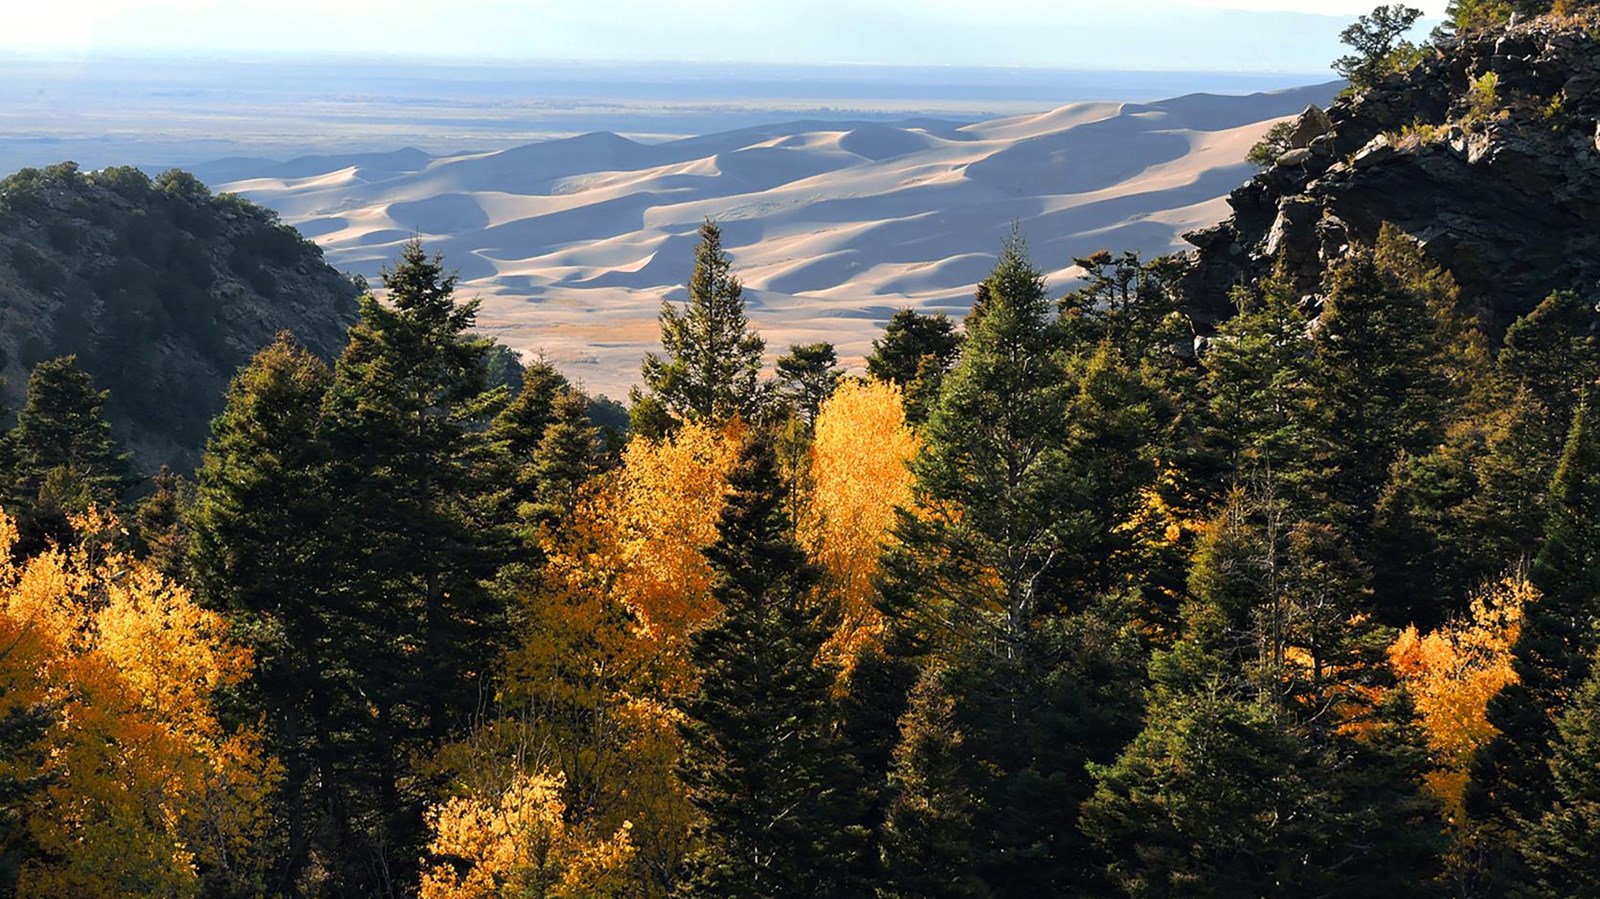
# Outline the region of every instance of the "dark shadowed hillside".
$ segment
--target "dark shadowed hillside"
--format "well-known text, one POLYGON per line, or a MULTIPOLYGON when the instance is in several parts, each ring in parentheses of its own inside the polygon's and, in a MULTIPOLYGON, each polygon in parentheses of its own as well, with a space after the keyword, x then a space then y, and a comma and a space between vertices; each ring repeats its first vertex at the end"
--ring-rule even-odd
POLYGON ((115 168, 86 174, 70 163, 42 169, 26 169, 0 182, 0 363, 7 406, 16 408, 28 369, 40 360, 72 353, 111 395, 109 410, 120 439, 134 450, 138 467, 152 469, 163 462, 187 469, 196 461, 210 418, 220 409, 224 388, 238 367, 282 329, 292 330, 306 346, 324 357, 336 354, 355 315, 358 286, 324 263, 321 251, 267 210, 232 195, 215 196, 190 176, 174 171, 153 180, 134 168, 115 168))

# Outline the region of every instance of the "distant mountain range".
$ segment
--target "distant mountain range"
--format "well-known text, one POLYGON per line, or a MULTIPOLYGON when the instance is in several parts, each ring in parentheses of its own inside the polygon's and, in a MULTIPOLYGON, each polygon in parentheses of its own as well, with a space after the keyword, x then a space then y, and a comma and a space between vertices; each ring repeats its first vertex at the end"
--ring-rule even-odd
POLYGON ((1042 114, 971 123, 924 119, 892 123, 795 122, 650 145, 602 132, 486 153, 436 156, 417 150, 292 160, 227 159, 194 167, 199 179, 272 208, 321 246, 333 266, 371 277, 414 235, 460 271, 465 291, 483 296, 483 330, 516 348, 544 354, 590 388, 617 393, 635 378, 639 356, 656 342, 656 311, 662 298, 680 298, 691 266, 695 230, 704 218, 717 218, 750 297, 752 317, 775 352, 794 342, 831 339, 847 361, 860 360, 884 319, 904 305, 962 312, 1014 221, 1029 238, 1033 257, 1059 287, 1074 275, 1070 260, 1102 248, 1160 253, 1179 247, 1181 233, 1214 224, 1226 215, 1223 197, 1251 174, 1244 155, 1272 122, 1331 100, 1341 85, 1324 85, 1241 97, 1198 94, 1150 104, 1081 103, 1042 114))

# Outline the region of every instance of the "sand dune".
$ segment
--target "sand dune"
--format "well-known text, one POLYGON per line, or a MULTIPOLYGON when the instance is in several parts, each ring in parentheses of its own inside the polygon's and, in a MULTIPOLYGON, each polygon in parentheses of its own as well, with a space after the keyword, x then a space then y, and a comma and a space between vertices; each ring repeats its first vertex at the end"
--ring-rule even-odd
POLYGON ((715 217, 750 296, 751 315, 775 354, 795 342, 831 339, 849 364, 858 365, 884 319, 904 305, 961 313, 1014 221, 1027 234, 1033 256, 1059 289, 1071 282, 1071 259, 1103 248, 1161 253, 1179 246, 1178 234, 1222 218, 1222 197, 1249 174, 1243 155, 1271 122, 1331 98, 1333 85, 1237 97, 1193 95, 1153 104, 1081 103, 1039 114, 975 123, 917 120, 892 125, 798 122, 647 145, 605 132, 493 152, 434 157, 413 149, 365 156, 309 157, 284 163, 235 158, 196 168, 200 178, 274 208, 323 247, 332 265, 373 277, 414 234, 458 269, 466 292, 483 297, 482 329, 518 349, 543 354, 591 388, 619 395, 636 378, 639 356, 655 344, 655 315, 662 298, 682 299, 698 224, 715 217))

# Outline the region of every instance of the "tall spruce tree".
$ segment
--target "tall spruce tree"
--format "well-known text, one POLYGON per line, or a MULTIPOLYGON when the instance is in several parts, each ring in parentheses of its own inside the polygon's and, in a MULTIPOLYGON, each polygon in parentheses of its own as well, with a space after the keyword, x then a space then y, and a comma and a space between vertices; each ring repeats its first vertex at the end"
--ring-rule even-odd
POLYGON ((682 769, 692 800, 704 815, 700 848, 691 861, 693 874, 681 891, 686 896, 772 897, 860 895, 871 887, 853 880, 865 848, 855 776, 837 738, 830 692, 837 674, 819 655, 829 633, 814 588, 820 577, 796 542, 770 436, 751 441, 733 476, 717 542, 705 551, 714 572, 712 594, 722 608, 719 616, 692 637, 691 657, 697 668, 699 689, 686 703, 685 753, 682 769))
POLYGON ((1029 263, 1021 237, 1011 237, 967 320, 967 336, 959 364, 946 376, 939 400, 924 429, 925 449, 913 463, 915 503, 922 514, 903 514, 896 527, 897 546, 886 559, 883 597, 892 613, 922 618, 932 631, 993 631, 986 636, 1019 640, 1036 612, 1063 604, 1065 597, 1042 595, 1076 531, 1061 509, 1072 488, 1072 474, 1064 452, 1070 391, 1055 345, 1043 275, 1029 263))
MULTIPOLYGON (((1137 725, 1138 704, 1114 699, 1134 694, 1139 662, 1120 606, 1100 603, 1070 572, 1091 520, 1079 504, 1087 468, 1073 464, 1071 446, 1087 452, 1101 421, 1075 434, 1068 419, 1075 386, 1061 357, 1043 279, 1028 261, 1020 238, 1010 240, 967 321, 967 339, 924 430, 927 445, 913 465, 915 510, 900 515, 880 583, 880 602, 892 620, 885 645, 925 667, 918 701, 903 720, 884 828, 885 866, 902 878, 924 866, 958 862, 962 873, 947 876, 949 894, 1041 895, 1091 893, 1104 888, 1097 861, 1075 828, 1064 826, 1090 791, 1085 761, 1108 762, 1137 725), (916 834, 932 827, 951 854, 938 862, 916 834), (970 796, 971 814, 951 807, 952 818, 939 820, 941 797, 970 796), (961 749, 943 748, 959 732, 961 749), (938 766, 917 771, 919 759, 938 766)), ((915 877, 889 884, 894 895, 916 895, 928 881, 915 877)), ((857 746, 875 745, 857 735, 857 746)))
POLYGON ((535 528, 554 526, 576 506, 580 490, 600 469, 603 461, 600 433, 588 415, 589 400, 575 389, 567 388, 557 393, 552 404, 551 417, 533 454, 528 467, 532 491, 531 499, 519 512, 524 524, 535 528))
POLYGON ((1328 298, 1313 340, 1313 402, 1323 423, 1323 442, 1316 458, 1336 515, 1369 518, 1395 461, 1404 453, 1417 455, 1434 447, 1444 435, 1443 403, 1449 396, 1448 384, 1438 366, 1443 354, 1440 326, 1426 294, 1406 282, 1370 248, 1356 248, 1334 265, 1328 273, 1328 298))
POLYGON ((94 505, 108 510, 116 507, 129 483, 128 458, 117 449, 109 421, 102 414, 109 394, 95 389, 90 375, 77 366, 75 356, 64 356, 39 362, 30 373, 24 406, 8 439, 14 465, 6 497, 8 509, 17 519, 20 532, 19 551, 32 552, 51 539, 64 544, 70 535, 69 517, 94 505))
POLYGON ((1572 292, 1561 291, 1553 294, 1508 328, 1497 362, 1501 375, 1516 387, 1526 388, 1537 399, 1545 414, 1547 446, 1551 457, 1558 456, 1568 435, 1574 411, 1584 390, 1600 378, 1600 315, 1593 302, 1586 302, 1572 292))
POLYGON ((1598 417, 1587 401, 1580 401, 1549 496, 1549 519, 1542 548, 1530 572, 1530 581, 1543 595, 1528 610, 1512 655, 1518 682, 1508 685, 1488 703, 1488 720, 1500 733, 1477 754, 1467 795, 1467 810, 1501 834, 1505 850, 1488 862, 1500 890, 1527 882, 1528 872, 1521 862, 1519 833, 1537 824, 1555 796, 1548 760, 1552 741, 1557 737, 1554 715, 1571 706, 1590 671, 1590 663, 1600 639, 1600 436, 1598 417))
POLYGON ((383 274, 388 302, 365 296, 324 402, 324 433, 331 454, 327 492, 338 499, 328 529, 337 546, 330 568, 335 592, 358 624, 344 637, 356 688, 370 709, 350 758, 363 777, 350 785, 370 800, 358 824, 371 878, 350 891, 396 891, 412 881, 424 834, 422 810, 432 787, 411 765, 466 729, 479 712, 497 650, 507 638, 505 601, 487 586, 502 562, 505 542, 496 532, 498 506, 477 470, 486 428, 505 402, 505 391, 488 386, 489 340, 471 336, 478 303, 454 300, 455 279, 415 241, 406 245, 396 266, 383 274))
MULTIPOLYGON (((266 719, 271 751, 285 767, 276 810, 280 837, 269 883, 273 891, 291 895, 307 886, 302 881, 313 857, 337 859, 349 838, 355 782, 348 747, 359 740, 364 711, 350 676, 359 660, 348 651, 358 623, 350 617, 331 581, 332 535, 326 530, 337 501, 327 490, 328 450, 322 436, 321 408, 333 376, 325 364, 283 333, 235 376, 206 447, 186 523, 190 535, 188 565, 201 602, 227 615, 236 634, 254 653, 255 666, 244 699, 246 720, 266 719)), ((343 890, 346 882, 336 869, 330 886, 343 890)))
POLYGON ((687 421, 723 421, 737 417, 753 422, 765 403, 765 392, 758 380, 766 343, 750 328, 745 312, 743 289, 732 270, 732 260, 722 248, 721 228, 709 219, 701 225, 686 305, 681 311, 669 302, 664 302, 660 314, 661 338, 665 355, 647 354, 642 369, 647 392, 634 394, 634 430, 651 437, 658 436, 687 421))
POLYGON ((509 540, 529 522, 527 511, 541 501, 542 493, 536 459, 548 431, 556 422, 558 405, 571 389, 567 379, 545 360, 538 360, 523 368, 517 392, 490 423, 475 451, 479 458, 474 468, 481 473, 486 506, 509 540))
POLYGON ((1017 640, 969 643, 930 659, 900 725, 901 739, 890 774, 890 799, 881 833, 888 895, 902 897, 985 895, 1001 896, 1100 895, 1106 891, 1103 861, 1073 822, 1094 787, 1085 765, 1109 763, 1138 726, 1138 645, 1113 607, 1034 621, 1017 640))

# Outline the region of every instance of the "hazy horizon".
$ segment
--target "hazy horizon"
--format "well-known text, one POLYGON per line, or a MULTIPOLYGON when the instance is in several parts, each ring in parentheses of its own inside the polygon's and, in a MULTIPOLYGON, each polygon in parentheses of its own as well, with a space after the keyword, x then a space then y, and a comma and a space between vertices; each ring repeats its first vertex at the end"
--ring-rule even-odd
POLYGON ((1083 101, 1148 102, 1192 93, 1245 94, 1294 88, 1330 80, 1317 73, 1140 72, 974 67, 646 63, 410 62, 358 59, 338 60, 147 59, 130 66, 109 58, 64 62, 35 56, 0 59, 0 76, 11 89, 0 107, 0 172, 72 159, 88 169, 128 163, 148 168, 185 167, 236 155, 277 159, 418 148, 435 154, 488 150, 596 131, 611 131, 641 140, 660 140, 803 120, 889 122, 928 118, 964 122, 1037 112, 1083 101))
MULTIPOLYGON (((754 8, 713 0, 686 7, 643 0, 613 0, 592 4, 527 3, 515 0, 461 0, 446 7, 417 0, 234 0, 77 0, 66 28, 59 9, 36 7, 10 11, 0 47, 59 58, 294 58, 454 61, 605 63, 660 62, 952 66, 1101 71, 1325 72, 1340 50, 1336 34, 1356 15, 1371 9, 1373 0, 1325 0, 1313 13, 1288 0, 1129 0, 1113 7, 1087 0, 997 0, 980 8, 947 0, 816 0, 766 3, 754 8)), ((1442 14, 1445 0, 1418 3, 1431 18, 1442 14)))

